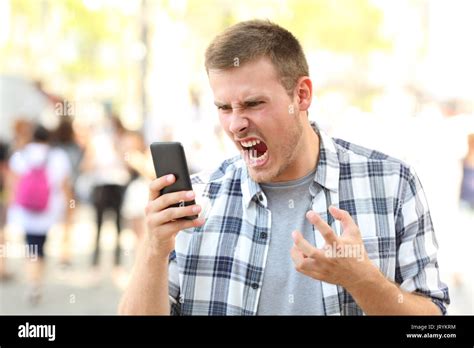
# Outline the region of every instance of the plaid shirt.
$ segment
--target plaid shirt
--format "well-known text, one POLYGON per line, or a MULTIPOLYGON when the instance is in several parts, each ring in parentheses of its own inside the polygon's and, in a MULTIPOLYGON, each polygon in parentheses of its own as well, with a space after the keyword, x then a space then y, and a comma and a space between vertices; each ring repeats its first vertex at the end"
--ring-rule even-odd
MULTIPOLYGON (((317 129, 316 124, 312 123, 313 128, 320 136, 320 156, 314 180, 309 189, 313 197, 312 209, 322 216, 337 234, 342 234, 340 225, 328 212, 329 205, 335 205, 349 212, 359 227, 368 256, 389 280, 398 283, 403 290, 410 292, 416 291, 429 297, 446 315, 446 305, 450 302, 447 286, 440 281, 437 259, 437 244, 427 203, 422 187, 413 169, 398 160, 339 139, 333 139, 317 129)), ((169 275, 169 288, 171 315, 256 315, 271 235, 271 211, 267 209, 267 200, 260 186, 250 178, 244 161, 238 156, 223 162, 219 169, 211 173, 201 173, 192 177, 197 203, 202 205, 202 214, 206 219, 204 226, 180 231, 176 238, 175 250, 170 254, 169 275)), ((360 315, 364 314, 349 293, 341 286, 322 282, 323 303, 326 315, 360 315)), ((313 228, 317 247, 322 248, 325 242, 320 233, 313 228)))

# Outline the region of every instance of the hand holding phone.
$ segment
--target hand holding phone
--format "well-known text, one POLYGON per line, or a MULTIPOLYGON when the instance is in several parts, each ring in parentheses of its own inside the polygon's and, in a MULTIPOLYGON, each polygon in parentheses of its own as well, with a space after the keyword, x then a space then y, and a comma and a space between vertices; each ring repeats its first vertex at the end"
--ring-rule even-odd
MULTIPOLYGON (((160 193, 162 195, 174 192, 185 191, 192 191, 192 187, 186 159, 183 147, 180 142, 153 142, 150 147, 155 170, 157 177, 161 177, 172 173, 176 179, 174 183, 169 186, 164 187, 160 193)), ((181 200, 177 203, 169 205, 171 207, 183 207, 196 204, 193 198, 192 200, 181 200)), ((184 219, 193 219, 197 218, 197 214, 190 216, 185 216, 184 219)))
POLYGON ((157 177, 150 185, 150 193, 149 202, 146 209, 146 214, 148 230, 153 240, 156 240, 156 245, 159 253, 163 255, 168 255, 174 248, 174 236, 181 230, 193 227, 198 227, 204 224, 204 219, 197 217, 202 208, 194 202, 194 196, 183 149, 180 143, 153 143, 150 147, 157 177))
POLYGON ((148 240, 152 242, 154 252, 164 257, 168 257, 170 252, 174 249, 174 238, 179 231, 189 228, 202 226, 204 223, 204 218, 190 219, 185 219, 185 217, 194 216, 198 214, 201 210, 200 206, 195 204, 187 206, 171 207, 180 202, 187 202, 195 200, 193 191, 182 191, 169 193, 160 195, 163 189, 174 184, 176 180, 174 175, 165 175, 152 181, 150 188, 150 193, 149 202, 146 208, 146 215, 148 240))

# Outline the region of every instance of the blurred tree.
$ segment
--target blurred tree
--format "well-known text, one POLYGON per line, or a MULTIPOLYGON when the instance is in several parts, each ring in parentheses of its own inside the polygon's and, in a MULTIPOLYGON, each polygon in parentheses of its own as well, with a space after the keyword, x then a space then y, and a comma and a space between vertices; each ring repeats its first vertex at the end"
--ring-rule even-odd
POLYGON ((363 55, 375 50, 386 49, 390 47, 389 42, 382 37, 380 28, 383 20, 383 13, 368 0, 318 0, 314 1, 298 0, 288 0, 288 7, 291 15, 282 17, 281 24, 291 29, 294 34, 302 40, 309 49, 323 49, 339 53, 363 55))
MULTIPOLYGON (((46 47, 55 46, 56 52, 48 52, 50 55, 56 53, 55 63, 60 65, 60 70, 71 78, 84 77, 100 79, 109 76, 111 72, 117 73, 116 69, 122 65, 120 59, 105 60, 101 58, 108 54, 116 58, 121 58, 131 40, 130 35, 117 35, 121 30, 125 33, 129 31, 136 32, 135 23, 135 13, 126 14, 117 7, 106 5, 93 9, 86 7, 87 1, 73 0, 64 0, 60 1, 48 0, 37 1, 27 0, 11 0, 11 6, 12 18, 28 23, 21 28, 26 30, 22 34, 26 37, 34 37, 34 33, 43 33, 48 32, 47 26, 54 25, 55 29, 54 37, 42 37, 41 40, 46 47), (67 49, 71 50, 71 47, 77 50, 77 54, 71 54, 65 59, 61 59, 65 54, 61 50, 67 49), (50 42, 54 39, 59 39, 58 41, 50 42), (104 54, 107 49, 111 51, 104 54)), ((26 53, 33 50, 33 46, 30 41, 24 48, 26 53)), ((18 41, 10 40, 12 50, 18 47, 18 41)))
POLYGON ((191 0, 184 2, 185 6, 176 6, 172 0, 164 0, 163 4, 165 9, 171 17, 184 23, 188 26, 191 38, 192 52, 201 52, 193 61, 196 69, 202 69, 203 63, 203 52, 214 36, 225 28, 240 21, 256 18, 268 19, 277 23, 291 31, 301 42, 306 52, 328 51, 335 55, 343 55, 351 57, 353 62, 350 77, 346 73, 344 79, 337 78, 327 88, 338 89, 348 95, 352 103, 366 110, 370 108, 372 98, 381 91, 367 84, 368 65, 368 58, 371 52, 391 50, 391 41, 382 35, 381 28, 383 21, 383 12, 369 0, 241 0, 237 2, 229 0, 191 0))
POLYGON ((208 43, 216 33, 239 21, 254 18, 267 18, 289 29, 296 37, 302 41, 307 50, 321 49, 341 53, 357 55, 364 55, 375 50, 385 50, 390 48, 390 42, 381 35, 381 26, 383 19, 383 13, 369 0, 288 0, 284 1, 274 0, 241 0, 237 2, 229 0, 192 0, 188 1, 185 8, 176 9, 172 0, 166 0, 162 3, 172 17, 186 23, 195 39, 208 43))
POLYGON ((183 23, 187 33, 186 41, 183 45, 193 58, 189 60, 194 72, 203 71, 203 53, 210 40, 224 28, 239 21, 252 18, 267 18, 289 29, 300 39, 306 51, 322 50, 353 56, 355 69, 363 76, 366 70, 368 54, 374 50, 389 49, 391 45, 379 34, 383 16, 382 12, 369 0, 241 0, 237 2, 230 0, 149 0, 149 35, 143 35, 143 19, 140 0, 109 1, 97 0, 11 0, 11 34, 7 44, 0 48, 0 72, 12 72, 34 77, 52 77, 62 80, 64 85, 70 86, 70 91, 60 91, 66 94, 82 83, 86 82, 115 103, 119 109, 127 102, 144 103, 141 93, 140 82, 143 78, 143 68, 148 56, 147 42, 141 42, 144 37, 152 41, 154 32, 160 30, 160 23, 153 20, 158 11, 167 15, 171 20, 183 23))
MULTIPOLYGON (((140 61, 136 56, 134 49, 138 47, 140 26, 137 22, 139 6, 124 8, 118 6, 119 2, 112 2, 77 0, 64 0, 60 1, 50 0, 35 1, 31 0, 11 0, 12 31, 8 44, 4 47, 0 61, 10 72, 17 73, 34 78, 49 78, 63 80, 67 86, 77 86, 82 82, 88 81, 89 84, 97 87, 106 84, 113 89, 105 93, 113 96, 114 102, 121 103, 124 99, 118 86, 138 81, 140 61), (11 67, 20 65, 22 69, 12 69, 11 67)), ((73 91, 68 91, 60 91, 66 94, 73 91)))

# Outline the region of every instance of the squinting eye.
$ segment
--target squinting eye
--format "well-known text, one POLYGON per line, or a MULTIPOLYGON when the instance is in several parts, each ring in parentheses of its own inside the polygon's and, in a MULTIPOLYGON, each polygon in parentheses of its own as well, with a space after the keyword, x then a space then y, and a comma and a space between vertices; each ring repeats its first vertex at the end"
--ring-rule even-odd
POLYGON ((249 107, 254 107, 264 103, 263 101, 252 101, 254 102, 250 102, 246 103, 246 106, 249 107))
POLYGON ((227 111, 231 110, 231 108, 227 106, 218 106, 217 109, 223 111, 227 111))

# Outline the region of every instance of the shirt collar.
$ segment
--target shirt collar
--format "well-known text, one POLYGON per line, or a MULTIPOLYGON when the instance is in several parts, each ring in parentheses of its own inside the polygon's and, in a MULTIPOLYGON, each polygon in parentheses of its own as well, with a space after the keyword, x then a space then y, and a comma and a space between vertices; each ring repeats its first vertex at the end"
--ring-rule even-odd
POLYGON ((339 158, 334 141, 329 135, 319 129, 317 125, 314 121, 310 121, 312 128, 319 136, 320 141, 319 156, 319 160, 318 162, 314 181, 321 186, 333 192, 338 192, 339 184, 340 165, 339 158))
MULTIPOLYGON (((338 155, 336 149, 335 144, 331 137, 320 130, 315 121, 310 121, 311 126, 318 135, 320 140, 319 154, 319 158, 314 179, 317 184, 326 189, 337 193, 339 185, 339 172, 340 172, 338 155)), ((259 184, 252 179, 249 174, 245 163, 242 159, 241 189, 244 203, 247 208, 254 197, 257 197, 266 207, 266 198, 259 184)), ((314 190, 310 191, 314 196, 314 190)))
POLYGON ((252 179, 249 174, 247 168, 245 161, 242 160, 243 165, 242 166, 241 184, 243 200, 246 207, 248 208, 251 201, 257 194, 264 197, 262 190, 259 184, 252 179))

